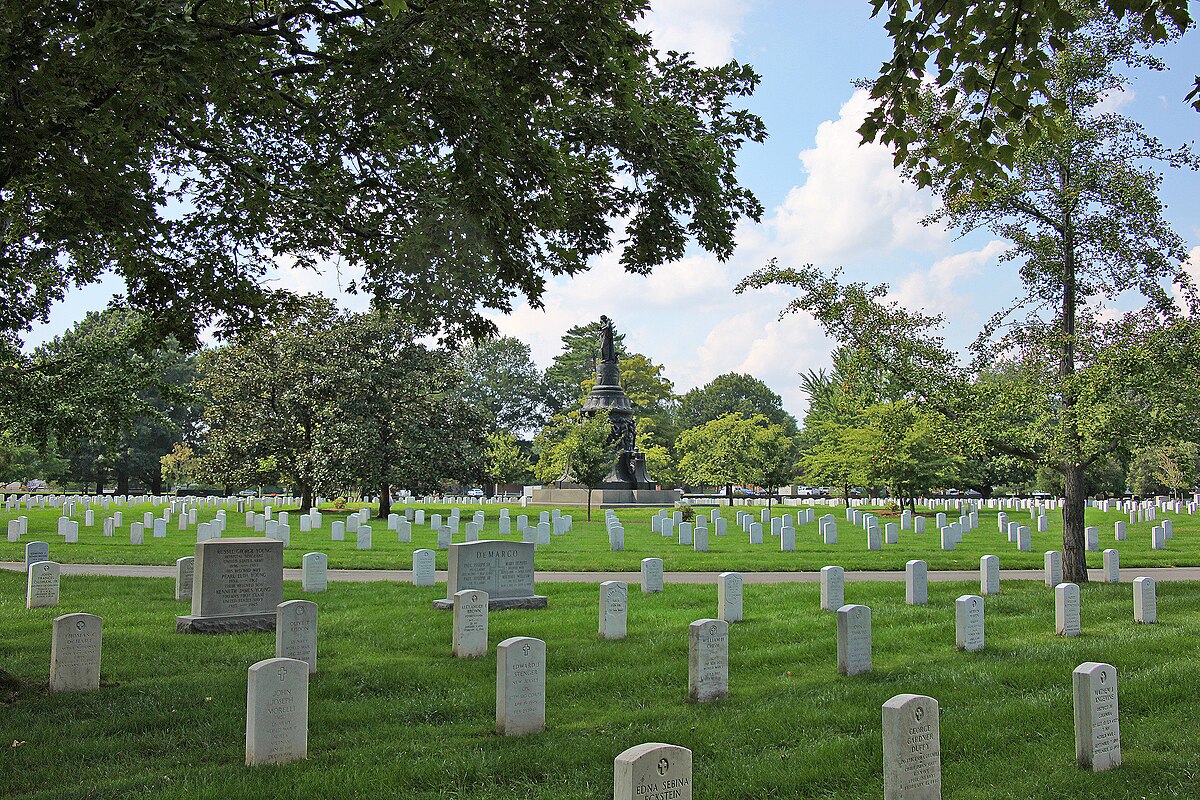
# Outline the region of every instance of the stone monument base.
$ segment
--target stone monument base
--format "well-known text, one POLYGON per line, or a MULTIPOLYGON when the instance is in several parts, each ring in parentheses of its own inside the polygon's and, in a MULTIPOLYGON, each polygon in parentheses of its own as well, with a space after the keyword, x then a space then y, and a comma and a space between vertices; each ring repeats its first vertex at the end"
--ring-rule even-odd
MULTIPOLYGON (((548 596, 534 596, 510 598, 489 598, 488 605, 489 611, 506 610, 536 610, 548 608, 548 596)), ((454 604, 453 599, 441 599, 433 601, 433 608, 437 610, 453 610, 454 604)))
POLYGON ((227 634, 253 632, 274 632, 276 628, 276 613, 204 616, 190 615, 176 617, 176 632, 188 634, 227 634))
MULTIPOLYGON (((682 497, 682 492, 677 490, 612 488, 598 488, 592 491, 592 507, 641 506, 672 506, 682 497)), ((552 486, 547 488, 533 490, 531 502, 536 505, 565 506, 588 506, 587 488, 561 488, 552 486)))

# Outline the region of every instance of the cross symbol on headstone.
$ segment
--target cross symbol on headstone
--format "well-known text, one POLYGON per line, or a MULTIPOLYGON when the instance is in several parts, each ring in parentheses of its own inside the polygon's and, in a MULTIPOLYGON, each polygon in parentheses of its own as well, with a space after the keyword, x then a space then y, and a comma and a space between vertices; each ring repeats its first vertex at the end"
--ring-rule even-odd
POLYGON ((278 672, 280 682, 284 681, 287 673, 287 668, 284 666, 280 666, 278 672))
POLYGON ((658 763, 658 771, 660 775, 664 775, 668 772, 669 768, 669 761, 665 758, 661 758, 658 763))

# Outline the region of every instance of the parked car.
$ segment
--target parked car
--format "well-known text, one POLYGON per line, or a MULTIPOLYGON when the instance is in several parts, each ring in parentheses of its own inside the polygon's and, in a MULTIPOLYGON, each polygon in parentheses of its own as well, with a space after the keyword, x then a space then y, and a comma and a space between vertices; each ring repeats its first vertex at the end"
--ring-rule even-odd
POLYGON ((480 488, 470 488, 466 493, 466 497, 484 497, 484 491, 480 488))

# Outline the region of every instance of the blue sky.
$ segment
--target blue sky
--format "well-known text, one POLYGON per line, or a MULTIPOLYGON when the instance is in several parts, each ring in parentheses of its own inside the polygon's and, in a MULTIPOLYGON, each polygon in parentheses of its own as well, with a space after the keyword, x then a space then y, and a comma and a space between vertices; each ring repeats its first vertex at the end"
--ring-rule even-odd
MULTIPOLYGON (((767 208, 762 224, 741 226, 737 253, 725 264, 699 251, 646 277, 624 275, 614 255, 597 259, 587 275, 552 281, 542 311, 523 308, 495 320, 501 331, 528 342, 542 367, 556 355, 565 329, 608 313, 627 336, 627 344, 663 365, 679 393, 729 371, 747 372, 762 379, 784 398, 785 407, 800 417, 806 402, 796 385, 798 372, 828 364, 830 345, 810 318, 777 315, 792 295, 780 288, 735 297, 732 286, 773 256, 790 265, 844 266, 849 279, 891 283, 894 297, 907 305, 947 314, 947 342, 963 347, 999 305, 1019 293, 1015 266, 997 262, 1006 244, 980 233, 959 240, 952 232, 922 227, 918 221, 933 208, 933 197, 904 183, 891 167, 891 156, 879 145, 860 146, 855 132, 869 104, 850 82, 874 74, 888 54, 888 41, 867 0, 656 0, 645 24, 661 48, 692 51, 700 63, 717 64, 732 58, 753 64, 763 83, 746 105, 764 118, 770 135, 766 144, 746 147, 740 158, 740 177, 767 208)), ((1192 32, 1177 44, 1158 50, 1171 72, 1137 76, 1131 92, 1110 102, 1170 145, 1195 140, 1200 116, 1181 101, 1200 68, 1200 32, 1192 32)), ((1167 175, 1163 188, 1168 217, 1193 252, 1192 271, 1200 277, 1200 178, 1191 172, 1167 175)), ((26 340, 32 345, 61 333, 88 310, 102 307, 121 286, 112 278, 73 293, 26 340)), ((276 278, 284 286, 341 297, 347 307, 362 308, 362 299, 341 294, 335 271, 317 274, 281 267, 276 278)))

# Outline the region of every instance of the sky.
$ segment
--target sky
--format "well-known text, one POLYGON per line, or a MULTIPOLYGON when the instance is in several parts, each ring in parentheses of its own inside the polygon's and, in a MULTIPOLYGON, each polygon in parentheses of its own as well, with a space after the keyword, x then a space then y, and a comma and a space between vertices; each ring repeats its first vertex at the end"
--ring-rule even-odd
MULTIPOLYGON (((614 253, 594 260, 587 274, 550 280, 542 309, 519 307, 510 315, 491 315, 501 332, 528 342, 540 367, 549 366, 568 327, 610 316, 630 348, 660 363, 680 394, 725 372, 744 372, 761 379, 783 398, 784 407, 800 419, 806 406, 798 374, 829 365, 831 344, 811 317, 779 314, 794 294, 780 287, 734 295, 737 282, 775 257, 784 266, 843 267, 847 279, 890 284, 892 297, 908 307, 946 315, 946 342, 961 350, 994 312, 1020 292, 1015 265, 999 261, 1008 244, 981 232, 964 236, 919 222, 935 208, 933 196, 908 184, 894 171, 891 154, 879 145, 861 145, 856 130, 871 105, 851 81, 875 75, 890 51, 881 19, 871 19, 869 0, 655 0, 643 25, 660 48, 691 52, 699 63, 712 66, 733 59, 753 65, 763 82, 744 106, 763 117, 770 137, 762 145, 747 145, 739 156, 739 179, 756 194, 765 209, 762 222, 740 225, 735 255, 724 264, 696 247, 683 259, 643 277, 624 274, 614 253)), ((1170 146, 1196 140, 1200 116, 1182 101, 1200 67, 1200 31, 1156 52, 1172 68, 1166 73, 1136 74, 1131 91, 1107 101, 1170 146)), ((1200 280, 1200 175, 1178 172, 1166 175, 1162 189, 1167 217, 1192 251, 1191 271, 1200 280)), ((123 287, 112 277, 72 293, 26 339, 30 347, 61 333, 90 310, 101 308, 123 287)), ((362 310, 366 300, 340 291, 348 276, 291 269, 282 263, 274 276, 278 286, 336 296, 347 308, 362 310)))

